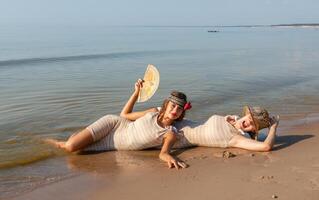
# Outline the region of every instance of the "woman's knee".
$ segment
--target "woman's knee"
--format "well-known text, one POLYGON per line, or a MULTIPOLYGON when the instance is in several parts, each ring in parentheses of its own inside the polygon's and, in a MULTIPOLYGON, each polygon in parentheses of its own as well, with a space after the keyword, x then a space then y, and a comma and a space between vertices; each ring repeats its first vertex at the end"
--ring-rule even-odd
POLYGON ((106 115, 101 118, 100 119, 104 121, 111 121, 118 120, 120 117, 116 115, 108 114, 106 115))
POLYGON ((90 144, 94 142, 93 139, 93 138, 89 130, 85 129, 80 132, 69 138, 67 142, 65 143, 64 148, 66 151, 70 152, 74 152, 80 150, 84 148, 90 144))

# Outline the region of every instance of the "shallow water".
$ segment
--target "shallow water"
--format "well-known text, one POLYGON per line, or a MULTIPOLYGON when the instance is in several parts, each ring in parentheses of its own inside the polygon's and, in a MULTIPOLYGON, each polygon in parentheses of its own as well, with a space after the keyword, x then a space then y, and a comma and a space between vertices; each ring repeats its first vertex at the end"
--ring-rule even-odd
POLYGON ((0 163, 1 176, 5 176, 12 168, 63 154, 42 143, 40 139, 49 137, 65 138, 106 114, 118 114, 131 93, 136 79, 142 77, 147 64, 151 63, 157 66, 161 75, 161 82, 158 91, 150 101, 136 105, 136 110, 160 105, 171 89, 184 91, 192 102, 193 108, 186 117, 203 122, 211 114, 239 114, 243 105, 262 105, 269 109, 271 113, 283 115, 293 115, 318 112, 319 68, 319 30, 314 28, 219 28, 219 33, 207 33, 208 28, 137 27, 6 27, 0 30, 0 163))

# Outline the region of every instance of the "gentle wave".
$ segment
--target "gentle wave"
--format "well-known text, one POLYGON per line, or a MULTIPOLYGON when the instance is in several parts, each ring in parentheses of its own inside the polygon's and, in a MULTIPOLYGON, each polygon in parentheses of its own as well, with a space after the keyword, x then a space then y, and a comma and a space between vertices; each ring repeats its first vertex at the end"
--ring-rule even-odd
POLYGON ((296 85, 306 83, 304 82, 309 82, 316 79, 316 76, 311 77, 286 77, 279 80, 269 78, 249 80, 241 80, 241 84, 234 84, 232 88, 224 89, 226 88, 215 88, 217 86, 212 86, 213 87, 208 89, 209 92, 214 91, 214 96, 208 96, 204 94, 197 98, 191 99, 198 104, 198 108, 207 109, 207 107, 215 105, 223 105, 227 102, 232 101, 237 101, 237 98, 243 95, 248 96, 262 96, 262 95, 275 90, 286 88, 296 85))
POLYGON ((10 168, 19 166, 24 165, 25 165, 36 162, 42 160, 50 158, 55 156, 57 154, 55 154, 51 152, 39 152, 37 154, 35 150, 34 152, 32 152, 36 154, 26 156, 22 158, 18 158, 10 161, 2 161, 0 165, 0 169, 10 168))
MULTIPOLYGON (((8 139, 4 141, 1 141, 0 146, 0 169, 12 168, 14 167, 21 166, 36 162, 57 156, 60 156, 66 153, 50 145, 43 141, 43 136, 39 137, 34 134, 36 133, 29 133, 34 135, 26 136, 17 136, 14 138, 8 139)), ((72 131, 79 130, 79 127, 66 127, 62 128, 55 129, 55 133, 65 131, 72 131)), ((45 131, 45 135, 49 136, 49 135, 53 135, 53 131, 51 134, 45 131)), ((43 133, 39 135, 44 135, 43 133)))
POLYGON ((184 50, 170 50, 166 51, 144 51, 122 52, 109 53, 101 54, 89 54, 68 56, 52 57, 46 57, 40 58, 42 57, 34 58, 28 58, 18 59, 4 60, 0 61, 0 66, 15 66, 29 64, 34 64, 51 63, 58 62, 79 61, 89 60, 100 59, 114 59, 126 57, 137 56, 144 56, 158 54, 168 53, 182 51, 186 51, 184 50))
POLYGON ((78 55, 74 56, 68 56, 54 57, 34 58, 14 59, 10 60, 6 60, 0 61, 0 66, 12 66, 28 64, 37 64, 44 63, 57 62, 76 61, 95 59, 115 58, 139 55, 145 54, 147 52, 120 52, 122 53, 118 53, 98 54, 78 55))

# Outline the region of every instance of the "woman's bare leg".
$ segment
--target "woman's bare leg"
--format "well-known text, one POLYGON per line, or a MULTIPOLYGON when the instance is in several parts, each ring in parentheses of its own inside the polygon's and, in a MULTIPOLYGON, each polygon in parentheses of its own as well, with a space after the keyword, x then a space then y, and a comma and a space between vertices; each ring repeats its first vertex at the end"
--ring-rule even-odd
POLYGON ((45 141, 59 148, 61 148, 69 152, 74 152, 82 149, 86 147, 94 142, 93 138, 89 130, 87 129, 83 129, 82 131, 76 134, 71 135, 69 139, 66 141, 60 141, 53 139, 46 139, 45 141))

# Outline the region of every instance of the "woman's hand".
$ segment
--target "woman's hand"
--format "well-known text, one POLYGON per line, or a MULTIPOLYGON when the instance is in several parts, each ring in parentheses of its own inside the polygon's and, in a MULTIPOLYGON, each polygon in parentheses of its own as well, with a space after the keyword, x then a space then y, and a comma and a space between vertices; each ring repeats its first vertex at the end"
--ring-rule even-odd
POLYGON ((277 128, 279 124, 280 119, 279 115, 275 116, 272 116, 270 119, 270 128, 277 128))
POLYGON ((143 86, 143 84, 144 80, 140 79, 138 79, 135 84, 135 90, 123 108, 120 114, 120 116, 131 121, 134 121, 143 116, 147 113, 157 111, 155 108, 152 108, 144 111, 134 112, 133 113, 133 108, 135 104, 138 99, 138 97, 140 90, 143 86))
POLYGON ((177 169, 181 168, 185 168, 188 166, 182 161, 178 160, 169 154, 171 148, 174 143, 175 143, 176 139, 176 135, 172 131, 168 131, 168 132, 164 134, 163 143, 161 151, 159 155, 159 158, 164 161, 167 162, 168 167, 170 168, 174 168, 175 167, 177 169))
POLYGON ((160 153, 160 156, 159 154, 160 159, 166 162, 167 162, 168 168, 173 168, 175 167, 177 169, 181 168, 185 168, 187 167, 187 163, 186 165, 183 161, 176 160, 174 157, 167 153, 160 153))
POLYGON ((138 79, 135 84, 135 89, 134 94, 139 94, 140 90, 143 86, 143 84, 144 80, 140 79, 138 79))

